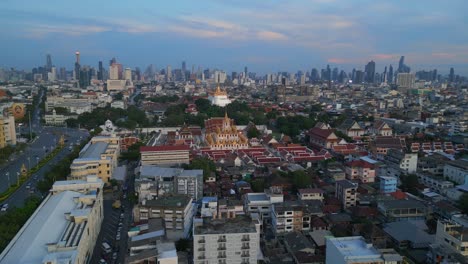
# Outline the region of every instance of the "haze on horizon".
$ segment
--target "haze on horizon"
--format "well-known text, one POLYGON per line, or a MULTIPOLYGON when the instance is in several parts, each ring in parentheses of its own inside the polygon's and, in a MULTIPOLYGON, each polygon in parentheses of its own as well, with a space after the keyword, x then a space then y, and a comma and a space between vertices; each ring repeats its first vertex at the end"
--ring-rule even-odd
POLYGON ((127 67, 154 65, 161 68, 169 64, 176 68, 184 60, 190 65, 223 69, 227 71, 240 70, 246 65, 253 71, 262 72, 309 70, 313 67, 320 68, 327 64, 340 65, 347 70, 354 68, 362 70, 368 61, 375 60, 379 70, 390 64, 397 65, 400 56, 405 54, 406 62, 413 70, 438 68, 441 73, 447 73, 450 67, 454 67, 457 74, 468 75, 468 19, 462 10, 468 10, 468 2, 463 0, 439 1, 434 0, 396 1, 295 0, 286 2, 277 0, 217 0, 195 1, 184 0, 168 2, 147 0, 135 2, 121 1, 99 1, 85 0, 78 2, 62 1, 54 2, 20 1, 6 0, 0 2, 0 20, 2 24, 2 48, 0 52, 0 67, 14 67, 27 70, 45 63, 45 55, 51 53, 54 65, 72 68, 75 50, 81 51, 82 64, 96 67, 99 59, 106 63, 114 56, 127 67))

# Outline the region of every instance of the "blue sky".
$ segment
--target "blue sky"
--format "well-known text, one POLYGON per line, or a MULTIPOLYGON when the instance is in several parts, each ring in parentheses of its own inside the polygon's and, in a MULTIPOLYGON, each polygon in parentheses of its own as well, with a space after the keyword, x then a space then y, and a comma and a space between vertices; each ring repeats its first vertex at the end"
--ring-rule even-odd
POLYGON ((100 59, 106 64, 113 56, 127 67, 139 66, 144 69, 151 63, 160 69, 169 64, 178 69, 184 59, 190 69, 192 65, 240 72, 246 64, 251 71, 262 73, 284 70, 288 71, 309 70, 314 67, 321 69, 327 64, 349 70, 353 68, 363 69, 366 62, 372 59, 376 61, 378 71, 390 63, 396 66, 400 55, 405 55, 407 64, 416 69, 430 69, 437 67, 441 73, 447 73, 450 67, 454 67, 457 74, 468 75, 468 16, 463 15, 468 8, 468 0, 400 0, 386 1, 364 0, 296 0, 285 1, 273 0, 181 0, 167 1, 145 0, 126 1, 92 0, 69 1, 51 0, 1 0, 0 4, 1 42, 0 67, 14 67, 26 69, 45 64, 45 55, 50 52, 55 66, 72 68, 75 51, 80 50, 82 63, 96 67, 100 59))

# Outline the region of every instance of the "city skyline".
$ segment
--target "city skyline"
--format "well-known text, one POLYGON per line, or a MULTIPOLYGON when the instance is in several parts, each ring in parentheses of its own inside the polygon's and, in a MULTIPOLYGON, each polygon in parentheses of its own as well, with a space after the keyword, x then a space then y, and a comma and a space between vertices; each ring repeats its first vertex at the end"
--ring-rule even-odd
POLYGON ((1 67, 14 67, 27 70, 44 63, 46 54, 52 54, 54 65, 72 69, 75 51, 79 50, 82 55, 82 64, 97 67, 97 63, 115 57, 127 67, 145 67, 150 64, 163 68, 169 65, 179 69, 182 61, 186 61, 189 69, 191 65, 235 71, 240 71, 246 64, 253 72, 264 73, 282 71, 308 70, 323 67, 328 64, 342 68, 349 72, 353 68, 364 70, 365 65, 372 60, 376 62, 376 72, 382 72, 387 65, 396 66, 401 55, 405 55, 407 63, 414 71, 436 69, 446 75, 453 66, 457 74, 468 75, 468 48, 464 47, 468 37, 462 30, 468 21, 460 11, 466 8, 468 4, 462 1, 453 1, 450 6, 436 1, 424 2, 424 6, 400 1, 385 2, 357 1, 349 2, 334 0, 296 1, 281 6, 279 2, 241 1, 208 1, 195 5, 187 0, 169 4, 147 1, 134 5, 110 2, 90 9, 91 3, 84 2, 71 8, 69 3, 44 4, 39 6, 30 1, 0 3, 3 22, 4 48, 0 53, 1 67))

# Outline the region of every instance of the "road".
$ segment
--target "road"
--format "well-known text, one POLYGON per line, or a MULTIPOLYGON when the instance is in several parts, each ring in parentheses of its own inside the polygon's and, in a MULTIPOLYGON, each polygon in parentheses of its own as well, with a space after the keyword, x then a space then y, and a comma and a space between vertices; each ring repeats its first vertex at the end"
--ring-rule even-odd
MULTIPOLYGON (((40 117, 41 111, 38 105, 31 116, 31 130, 38 136, 32 143, 28 143, 28 145, 22 153, 16 154, 8 164, 0 169, 0 192, 6 191, 9 187, 17 182, 21 168, 24 164, 28 170, 33 167, 53 149, 57 146, 57 145, 62 134, 67 142, 65 147, 49 162, 45 165, 26 182, 11 196, 2 203, 8 204, 10 208, 14 206, 18 207, 22 206, 26 198, 31 195, 26 187, 29 183, 33 189, 35 187, 35 183, 43 178, 46 172, 52 168, 54 163, 58 162, 70 152, 69 147, 72 144, 77 144, 88 137, 88 132, 81 130, 68 128, 48 127, 43 127, 40 122, 40 117)), ((40 97, 44 96, 41 91, 40 97)), ((29 129, 29 127, 24 129, 29 129)))
MULTIPOLYGON (((112 206, 113 201, 116 194, 112 193, 104 193, 104 217, 99 236, 94 249, 92 258, 90 263, 99 263, 99 260, 103 258, 109 263, 124 263, 127 251, 128 231, 132 223, 132 216, 133 204, 128 200, 121 197, 122 207, 121 209, 113 209, 112 206), (102 249, 102 242, 107 242, 113 249, 111 253, 106 254, 102 249), (116 238, 120 221, 122 224, 122 229, 120 232, 121 237, 119 242, 116 238), (117 259, 113 260, 112 256, 115 251, 117 254, 117 259), (121 214, 123 214, 123 218, 119 218, 121 214)), ((128 178, 126 182, 127 186, 127 195, 132 194, 134 189, 133 185, 134 179, 133 171, 135 167, 128 165, 128 178)))

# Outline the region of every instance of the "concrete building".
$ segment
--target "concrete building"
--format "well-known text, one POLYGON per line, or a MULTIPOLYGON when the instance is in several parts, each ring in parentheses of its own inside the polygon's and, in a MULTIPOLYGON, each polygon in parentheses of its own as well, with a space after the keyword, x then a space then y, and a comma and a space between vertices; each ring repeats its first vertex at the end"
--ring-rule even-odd
POLYGON ((261 219, 271 219, 271 213, 272 205, 276 203, 282 203, 284 200, 283 193, 279 190, 271 190, 271 189, 266 192, 260 193, 247 193, 244 198, 244 209, 248 215, 257 214, 259 215, 261 219))
POLYGON ((415 79, 415 74, 413 73, 398 73, 397 76, 397 85, 402 88, 410 89, 414 87, 415 79))
POLYGON ((133 216, 134 222, 145 222, 151 219, 158 218, 162 218, 164 221, 167 237, 173 239, 187 238, 190 234, 194 212, 193 211, 192 198, 186 195, 170 195, 160 197, 156 200, 143 201, 143 202, 135 206, 133 212, 133 216))
POLYGON ((396 177, 388 176, 381 176, 379 177, 380 181, 380 192, 384 194, 388 194, 391 193, 396 192, 397 188, 397 185, 398 181, 396 177))
POLYGON ((317 200, 310 200, 306 201, 289 201, 279 204, 273 204, 272 208, 271 217, 272 228, 274 233, 278 235, 280 234, 297 231, 298 232, 311 230, 312 219, 317 216, 323 215, 322 209, 322 205, 321 201, 317 200))
POLYGON ((398 170, 402 173, 408 174, 417 172, 418 160, 418 154, 416 153, 406 153, 402 151, 394 149, 389 149, 386 156, 385 157, 385 163, 391 167, 392 167, 398 170))
POLYGON ((377 208, 382 217, 384 221, 389 222, 399 221, 416 220, 425 220, 429 213, 427 208, 422 202, 415 200, 390 200, 378 202, 377 208))
POLYGON ((468 227, 454 220, 447 220, 439 219, 437 223, 436 239, 435 244, 447 248, 449 252, 457 253, 463 255, 464 257, 468 257, 468 227))
POLYGON ((168 145, 164 145, 160 146, 144 146, 140 147, 141 157, 141 164, 146 165, 169 166, 174 165, 189 164, 190 160, 190 147, 187 145, 172 146, 168 145))
POLYGON ((448 178, 450 180, 454 181, 459 184, 465 184, 468 176, 468 160, 462 159, 459 160, 449 161, 445 164, 444 169, 444 177, 448 178))
POLYGON ((362 183, 372 183, 375 181, 376 173, 375 165, 367 161, 363 160, 355 160, 345 164, 346 177, 351 180, 358 180, 362 183))
POLYGON ((16 145, 16 134, 15 121, 14 117, 11 115, 9 116, 0 116, 0 149, 3 148, 8 145, 16 145))
POLYGON ((347 208, 356 206, 357 200, 357 192, 358 184, 347 180, 336 181, 336 188, 335 195, 342 203, 343 208, 345 209, 347 208))
POLYGON ((15 263, 40 263, 44 264, 67 263, 76 263, 82 264, 90 262, 100 229, 103 218, 103 199, 102 194, 103 182, 95 177, 88 177, 86 181, 59 181, 55 182, 50 193, 24 225, 5 249, 0 256, 0 263, 4 264, 15 263))
POLYGON ((84 179, 89 175, 94 175, 102 179, 106 183, 108 182, 118 164, 118 158, 120 154, 120 138, 115 136, 95 136, 83 148, 80 152, 79 157, 74 160, 71 165, 71 172, 70 179, 84 179))
POLYGON ((304 189, 299 189, 298 192, 298 196, 300 200, 316 200, 323 201, 324 197, 325 196, 323 196, 325 192, 321 189, 315 188, 316 189, 310 188, 306 188, 304 189))
POLYGON ((194 224, 193 231, 193 245, 194 263, 199 264, 216 264, 220 263, 231 264, 236 264, 257 263, 260 243, 260 223, 253 221, 250 217, 244 216, 238 216, 234 218, 214 219, 205 218, 201 223, 194 224))
POLYGON ((140 166, 138 175, 135 181, 135 189, 138 194, 139 201, 157 199, 158 196, 169 194, 185 194, 190 196, 196 201, 202 198, 203 194, 203 170, 186 170, 178 168, 167 168, 147 165, 140 166))
POLYGON ((47 113, 44 115, 45 123, 46 125, 51 126, 66 126, 66 122, 64 122, 68 119, 77 119, 78 116, 76 115, 69 115, 57 114, 55 108, 54 110, 53 108, 52 113, 47 113))
POLYGON ((331 237, 326 239, 326 264, 360 264, 365 263, 380 264, 384 264, 385 261, 380 252, 370 244, 366 243, 365 238, 358 236, 353 237, 338 237, 340 238, 331 237))

